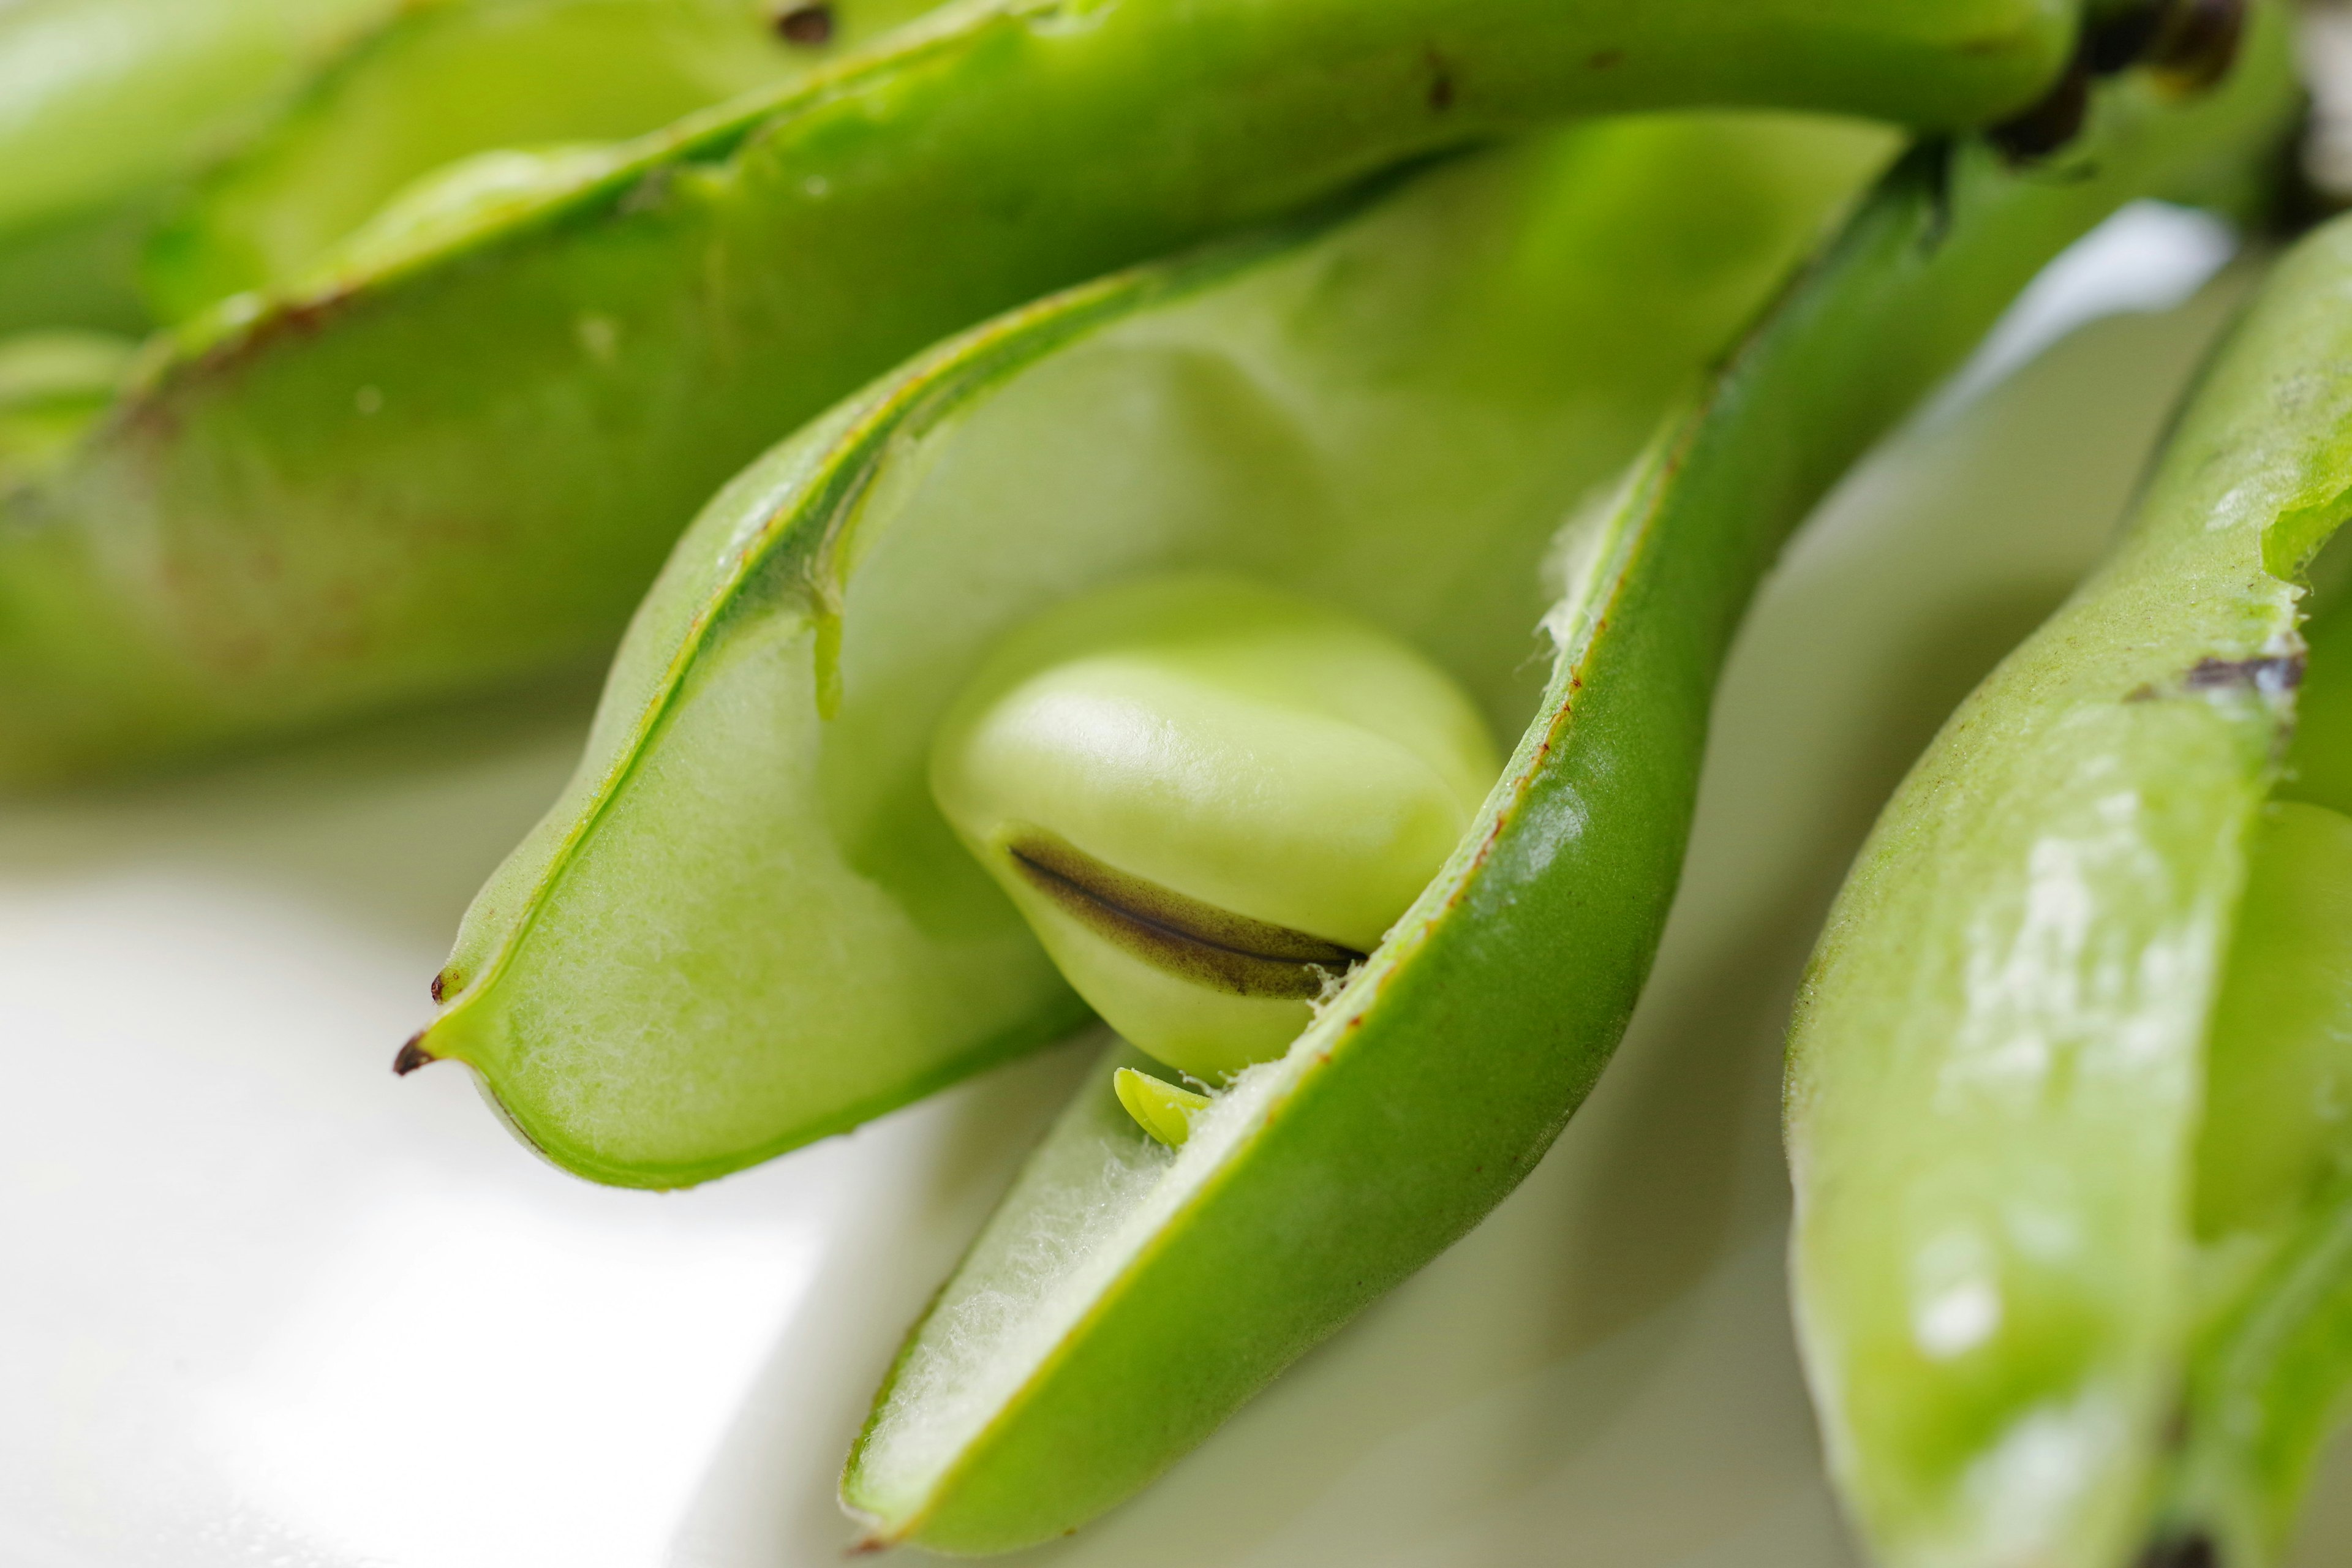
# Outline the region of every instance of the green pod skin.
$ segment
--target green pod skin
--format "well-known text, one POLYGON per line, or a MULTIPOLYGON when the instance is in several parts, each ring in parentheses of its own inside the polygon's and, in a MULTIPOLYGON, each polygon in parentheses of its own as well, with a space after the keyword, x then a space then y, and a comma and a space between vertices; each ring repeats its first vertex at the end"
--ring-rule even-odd
POLYGON ((1064 1116, 907 1345, 847 1465, 843 1497, 879 1545, 910 1543, 956 1554, 1011 1551, 1068 1531, 1149 1483, 1302 1352, 1473 1226, 1535 1164, 1600 1075, 1635 1003, 1677 879, 1715 678, 1748 598, 1789 531, 1864 446, 1957 360, 2043 261, 2115 205, 2229 148, 2243 159, 2273 143, 2291 97, 2273 33, 2223 98, 2183 110, 2128 80, 2100 95, 2089 136, 2060 163, 2011 172, 1974 144, 1927 147, 1904 162, 1658 439, 1614 504, 1570 531, 1569 588, 1549 620, 1559 647, 1539 710, 1472 832, 1412 910, 1280 1061, 1254 1069, 1190 1121, 1181 1151, 1161 1152, 1098 1079, 1064 1116))
POLYGON ((832 0, 783 24, 772 0, 447 0, 406 10, 321 72, 265 132, 206 176, 145 247, 141 275, 149 302, 164 321, 180 321, 232 294, 294 286, 401 190, 442 166, 488 150, 635 138, 725 99, 804 76, 929 8, 936 0, 832 0))
POLYGON ((475 902, 436 990, 446 1010, 402 1058, 466 1060, 523 1135, 564 1167, 607 1183, 670 1187, 709 1179, 852 1125, 1082 1024, 1087 1012, 933 805, 927 764, 939 722, 991 647, 1017 624, 1085 589, 1181 566, 1234 574, 1346 610, 1413 646, 1470 691, 1492 733, 1522 727, 1537 696, 1528 637, 1546 608, 1538 572, 1559 517, 1629 460, 1661 412, 1890 150, 1883 133, 1820 122, 1651 120, 1585 127, 1428 172, 1364 214, 1108 279, 1022 311, 931 353, 790 441, 723 493, 681 544, 624 647, 574 784, 475 902))
POLYGON ((399 0, 19 0, 0 9, 0 336, 48 326, 137 331, 148 323, 132 282, 139 243, 174 186, 236 145, 322 60, 397 5, 399 0))
POLYGON ((944 334, 1079 280, 1301 209, 1404 162, 1572 114, 1706 104, 1790 106, 1961 126, 2006 114, 2042 92, 2067 58, 2074 16, 2062 0, 968 0, 796 88, 635 143, 604 174, 377 273, 326 276, 257 305, 243 296, 184 326, 68 472, 0 510, 0 781, 25 783, 223 746, 376 708, 518 680, 608 647, 677 532, 716 487, 778 437, 944 334))
POLYGON ((2147 1547, 2149 1564, 2272 1562, 2298 1480, 2347 1373, 2341 1109, 2352 927, 2331 870, 2352 875, 2352 826, 2324 809, 2264 806, 2280 777, 2305 662, 2298 579, 2346 513, 2352 487, 2352 336, 2340 304, 2352 268, 2352 226, 2335 225, 2292 252, 2204 379, 2113 557, 1956 714, 1884 816, 1833 914, 1802 991, 1789 1064, 1788 1132, 1799 1207, 1792 1258, 1800 1331, 1834 1469, 1860 1528, 1888 1568, 2022 1564, 2111 1568, 2147 1547))

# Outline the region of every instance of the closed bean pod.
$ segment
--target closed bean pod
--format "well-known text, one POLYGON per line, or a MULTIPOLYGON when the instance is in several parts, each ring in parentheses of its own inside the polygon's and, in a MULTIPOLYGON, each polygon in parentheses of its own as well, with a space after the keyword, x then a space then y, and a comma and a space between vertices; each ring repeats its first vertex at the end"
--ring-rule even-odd
POLYGON ((1857 1523, 1888 1568, 2266 1565, 2282 1551, 2302 1481, 2352 1382, 2352 1146, 2345 1110, 2352 1082, 2352 796, 2343 787, 2352 664, 2333 664, 2326 618, 2305 640, 2305 573, 2352 506, 2352 342, 2342 303, 2352 279, 2352 226, 2335 224, 2292 251, 2203 379, 2110 559, 1956 713, 1885 812, 1839 900, 1807 978, 1790 1045, 1787 1119, 1799 1207, 1792 1261, 1801 1335, 1834 1469, 1857 1523))

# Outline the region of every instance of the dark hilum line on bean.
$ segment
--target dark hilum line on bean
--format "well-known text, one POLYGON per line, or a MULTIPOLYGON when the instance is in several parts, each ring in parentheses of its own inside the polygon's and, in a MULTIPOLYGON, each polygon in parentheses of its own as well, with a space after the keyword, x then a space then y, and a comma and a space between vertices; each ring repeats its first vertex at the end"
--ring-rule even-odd
POLYGON ((1292 929, 1246 917, 1188 897, 1106 865, 1048 833, 1031 831, 1005 840, 1005 849, 1025 879, 1093 931, 1157 967, 1200 984, 1244 996, 1307 1000, 1320 994, 1328 975, 1363 959, 1362 953, 1292 929))

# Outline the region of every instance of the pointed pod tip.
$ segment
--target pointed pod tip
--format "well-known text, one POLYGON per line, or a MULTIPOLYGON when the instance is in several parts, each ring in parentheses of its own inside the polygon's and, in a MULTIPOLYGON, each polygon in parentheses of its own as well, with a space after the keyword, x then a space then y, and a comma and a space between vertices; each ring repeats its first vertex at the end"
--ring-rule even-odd
POLYGON ((395 1057, 393 1068, 395 1076, 404 1077, 439 1059, 424 1046, 425 1031, 419 1031, 404 1044, 395 1057))

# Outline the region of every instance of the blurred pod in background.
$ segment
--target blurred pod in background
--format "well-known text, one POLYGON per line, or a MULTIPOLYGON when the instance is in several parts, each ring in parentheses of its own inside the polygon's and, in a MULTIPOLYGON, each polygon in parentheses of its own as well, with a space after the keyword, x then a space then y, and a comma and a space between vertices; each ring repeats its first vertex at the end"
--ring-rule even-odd
POLYGON ((397 11, 401 0, 16 0, 0 9, 0 336, 41 326, 137 331, 148 322, 135 284, 137 257, 149 227, 181 184, 257 132, 305 79, 349 41, 397 11))
MULTIPOLYGON (((1999 118, 2032 100, 2065 66, 2073 7, 2042 0, 1748 0, 1712 5, 1701 27, 1685 6, 1479 0, 1136 0, 1084 8, 1003 0, 954 6, 883 37, 804 83, 767 88, 601 154, 573 143, 448 175, 337 265, 205 308, 154 342, 127 392, 60 466, 0 496, 0 777, 28 784, 225 748, 392 706, 440 700, 573 666, 607 649, 682 525, 730 472, 866 380, 949 333, 1058 288, 1313 207, 1420 158, 1582 113, 1727 103, 1872 114, 1944 128, 1999 118)), ((298 209, 324 187, 291 152, 221 187, 220 227, 194 220, 226 279, 267 276, 341 226, 339 217, 275 258, 231 238, 241 193, 289 192, 298 209)), ((320 135, 367 105, 330 91, 320 135)), ((380 68, 431 102, 394 48, 380 68)))

